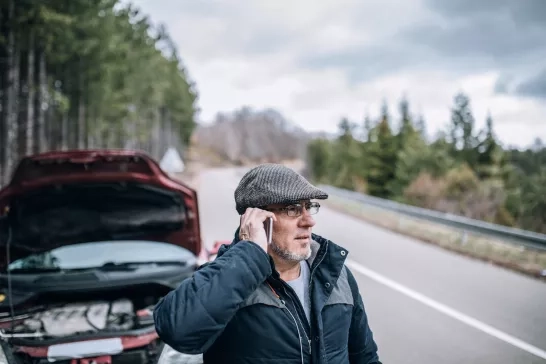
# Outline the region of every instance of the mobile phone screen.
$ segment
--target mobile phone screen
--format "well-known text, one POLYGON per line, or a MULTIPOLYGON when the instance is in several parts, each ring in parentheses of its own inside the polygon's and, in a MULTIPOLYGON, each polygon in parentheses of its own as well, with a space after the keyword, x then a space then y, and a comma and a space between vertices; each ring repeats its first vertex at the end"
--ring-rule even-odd
POLYGON ((272 238, 273 219, 269 217, 264 223, 264 227, 266 234, 268 244, 271 244, 272 238))

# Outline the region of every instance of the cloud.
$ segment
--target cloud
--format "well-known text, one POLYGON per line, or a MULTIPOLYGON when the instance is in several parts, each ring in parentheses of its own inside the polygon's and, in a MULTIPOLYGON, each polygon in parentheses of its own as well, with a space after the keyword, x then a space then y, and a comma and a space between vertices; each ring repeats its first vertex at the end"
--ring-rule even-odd
POLYGON ((454 65, 460 71, 471 67, 475 69, 497 69, 500 73, 498 81, 494 88, 495 92, 527 97, 546 97, 546 70, 542 69, 546 55, 546 43, 543 38, 546 33, 546 2, 539 0, 516 2, 508 0, 487 0, 476 2, 468 0, 454 1, 428 0, 427 5, 440 16, 440 21, 416 27, 407 33, 407 39, 425 44, 437 54, 450 60, 460 61, 454 65), (464 62, 468 62, 466 68, 464 62))
POLYGON ((546 68, 536 75, 536 76, 523 81, 517 86, 516 91, 519 94, 534 97, 542 98, 546 100, 546 68))
POLYGON ((355 82, 365 81, 395 71, 407 71, 427 69, 438 66, 460 75, 469 73, 494 69, 504 72, 516 72, 538 67, 546 57, 546 44, 543 39, 546 31, 546 2, 540 0, 524 2, 517 2, 505 0, 489 0, 478 2, 470 1, 430 0, 422 4, 427 10, 421 9, 420 16, 415 16, 414 21, 399 24, 386 17, 380 19, 388 20, 392 27, 391 31, 379 32, 375 35, 374 41, 321 56, 310 54, 302 59, 302 65, 319 69, 323 67, 343 67, 355 82))
POLYGON ((426 0, 426 5, 433 10, 446 17, 457 18, 467 18, 470 16, 477 16, 501 14, 505 17, 509 18, 519 25, 525 25, 530 24, 544 27, 544 16, 546 9, 546 4, 541 0, 528 0, 524 2, 515 2, 511 0, 484 0, 477 2, 473 0, 461 0, 457 1, 437 0, 426 0))
POLYGON ((269 107, 279 110, 290 120, 307 129, 334 131, 340 118, 345 116, 362 123, 365 112, 377 117, 383 100, 388 100, 392 116, 397 117, 397 102, 403 94, 407 95, 414 113, 424 113, 431 135, 446 126, 455 92, 464 91, 470 96, 478 125, 483 125, 488 111, 493 115, 499 137, 505 142, 520 145, 531 143, 536 136, 546 137, 546 107, 539 99, 544 99, 546 44, 543 40, 546 29, 546 2, 539 0, 520 2, 505 0, 484 0, 477 2, 466 0, 431 0, 364 2, 357 0, 292 1, 284 0, 203 0, 134 0, 154 21, 165 23, 178 48, 191 77, 196 81, 203 121, 211 120, 218 111, 229 111, 247 105, 258 108, 269 107))
POLYGON ((540 55, 546 50, 546 46, 543 41, 546 28, 546 2, 539 0, 531 0, 523 2, 518 2, 507 0, 486 0, 478 2, 467 0, 458 1, 436 0, 427 0, 426 4, 435 15, 427 23, 404 30, 401 34, 405 40, 427 46, 431 52, 443 56, 458 59, 466 59, 483 60, 488 66, 507 67, 529 60, 538 60, 540 55))

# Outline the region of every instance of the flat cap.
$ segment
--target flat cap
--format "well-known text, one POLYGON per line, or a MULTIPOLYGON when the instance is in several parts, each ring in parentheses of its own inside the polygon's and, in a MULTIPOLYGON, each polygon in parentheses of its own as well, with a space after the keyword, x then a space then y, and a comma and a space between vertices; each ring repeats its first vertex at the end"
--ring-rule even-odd
POLYGON ((292 169, 281 164, 265 163, 251 169, 243 176, 234 194, 237 212, 242 215, 248 207, 259 207, 274 204, 293 203, 301 200, 312 199, 328 199, 328 194, 314 186, 302 176, 292 169))

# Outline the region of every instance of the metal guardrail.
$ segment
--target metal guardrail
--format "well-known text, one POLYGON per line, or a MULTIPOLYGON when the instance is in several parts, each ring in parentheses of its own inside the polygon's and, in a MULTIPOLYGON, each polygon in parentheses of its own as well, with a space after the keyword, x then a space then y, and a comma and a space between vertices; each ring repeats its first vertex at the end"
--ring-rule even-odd
POLYGON ((462 230, 468 232, 497 238, 511 243, 515 243, 536 250, 546 251, 546 234, 543 234, 525 230, 513 228, 456 215, 403 204, 393 201, 375 197, 348 190, 326 185, 317 186, 331 195, 348 199, 357 202, 370 205, 417 218, 437 223, 462 230))

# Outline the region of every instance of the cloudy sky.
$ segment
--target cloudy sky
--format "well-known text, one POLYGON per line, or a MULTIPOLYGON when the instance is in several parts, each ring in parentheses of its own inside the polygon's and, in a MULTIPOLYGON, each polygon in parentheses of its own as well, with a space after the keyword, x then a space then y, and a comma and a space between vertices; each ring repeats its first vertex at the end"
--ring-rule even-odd
POLYGON ((192 79, 196 82, 200 94, 201 120, 208 123, 218 111, 231 111, 245 105, 257 108, 271 107, 277 109, 289 120, 311 131, 335 131, 339 120, 343 115, 360 124, 366 112, 375 118, 379 113, 382 101, 387 100, 391 115, 398 117, 397 103, 403 95, 407 96, 413 113, 424 115, 429 132, 433 134, 448 124, 454 95, 460 91, 468 93, 478 126, 483 126, 488 110, 494 118, 496 134, 504 144, 523 146, 530 144, 536 136, 546 139, 546 0, 386 0, 380 1, 342 0, 132 0, 157 23, 164 23, 176 44, 192 79))

